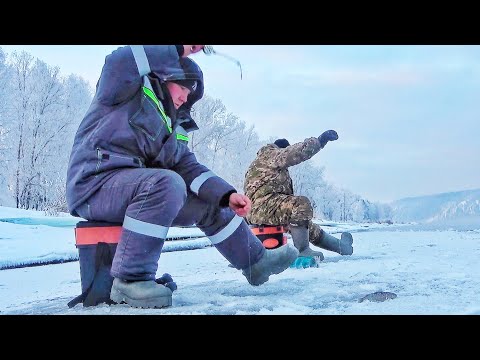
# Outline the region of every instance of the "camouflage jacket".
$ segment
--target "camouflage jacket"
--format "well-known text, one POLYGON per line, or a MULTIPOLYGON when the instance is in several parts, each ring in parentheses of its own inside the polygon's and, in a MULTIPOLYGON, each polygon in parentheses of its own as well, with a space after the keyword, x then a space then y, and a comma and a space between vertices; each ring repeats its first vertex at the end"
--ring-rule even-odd
POLYGON ((257 207, 261 206, 263 202, 273 195, 279 194, 290 195, 294 195, 292 180, 288 171, 288 167, 297 165, 309 159, 319 152, 321 148, 318 138, 312 137, 302 142, 284 148, 280 148, 274 144, 269 144, 263 147, 258 151, 256 159, 252 163, 246 173, 244 187, 244 193, 252 200, 252 213, 255 213, 257 207))

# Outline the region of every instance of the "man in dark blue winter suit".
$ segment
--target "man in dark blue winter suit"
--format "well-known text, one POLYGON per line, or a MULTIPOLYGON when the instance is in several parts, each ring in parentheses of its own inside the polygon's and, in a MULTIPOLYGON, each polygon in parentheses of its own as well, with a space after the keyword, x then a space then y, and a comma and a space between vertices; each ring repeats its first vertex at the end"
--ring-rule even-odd
POLYGON ((228 183, 198 162, 187 146, 188 131, 196 126, 189 114, 191 106, 203 96, 203 75, 198 65, 186 56, 203 49, 202 45, 138 45, 119 48, 106 57, 93 101, 77 132, 70 159, 67 177, 67 200, 71 214, 90 220, 123 223, 123 231, 112 263, 111 274, 114 278, 110 298, 117 303, 124 302, 134 307, 158 308, 172 305, 172 291, 167 287, 154 281, 161 252, 168 230, 172 226, 184 226, 196 224, 206 235, 220 253, 255 286, 268 281, 270 275, 282 272, 296 259, 298 252, 291 244, 268 252, 253 234, 243 218, 249 212, 251 205, 249 198, 240 194, 228 183))

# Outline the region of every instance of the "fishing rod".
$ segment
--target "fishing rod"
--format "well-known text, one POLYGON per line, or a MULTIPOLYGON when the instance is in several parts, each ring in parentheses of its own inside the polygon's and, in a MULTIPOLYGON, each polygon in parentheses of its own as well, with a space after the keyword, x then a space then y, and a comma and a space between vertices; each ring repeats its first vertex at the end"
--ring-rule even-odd
POLYGON ((226 54, 219 52, 214 49, 212 45, 204 45, 203 50, 203 52, 207 55, 217 55, 225 58, 237 64, 238 67, 239 65, 240 71, 241 79, 243 79, 243 75, 241 63, 236 59, 226 54))

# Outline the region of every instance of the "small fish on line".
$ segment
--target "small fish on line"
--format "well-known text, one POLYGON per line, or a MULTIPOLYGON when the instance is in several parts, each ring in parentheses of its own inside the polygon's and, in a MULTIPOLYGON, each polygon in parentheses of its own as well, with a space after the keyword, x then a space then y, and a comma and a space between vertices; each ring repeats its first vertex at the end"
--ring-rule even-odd
POLYGON ((376 292, 367 295, 358 300, 359 303, 369 300, 367 301, 378 302, 383 302, 387 300, 394 299, 398 296, 394 293, 390 292, 376 292))

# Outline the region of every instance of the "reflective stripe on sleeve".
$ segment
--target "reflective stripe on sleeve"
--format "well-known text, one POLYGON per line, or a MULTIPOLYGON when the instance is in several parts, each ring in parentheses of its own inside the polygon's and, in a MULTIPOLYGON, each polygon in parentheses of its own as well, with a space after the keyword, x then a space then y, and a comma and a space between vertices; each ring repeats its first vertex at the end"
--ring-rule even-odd
POLYGON ((217 176, 216 174, 211 171, 210 171, 203 173, 193 180, 190 186, 191 191, 195 193, 198 197, 198 193, 200 188, 209 178, 217 176))

